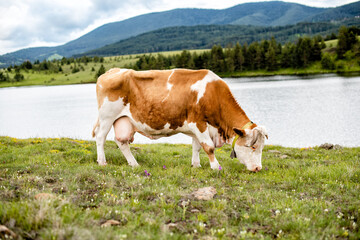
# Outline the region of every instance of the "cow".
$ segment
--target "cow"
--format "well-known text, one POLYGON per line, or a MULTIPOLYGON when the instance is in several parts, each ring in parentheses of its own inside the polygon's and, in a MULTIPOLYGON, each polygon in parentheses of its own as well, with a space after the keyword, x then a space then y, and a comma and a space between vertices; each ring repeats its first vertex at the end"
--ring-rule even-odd
POLYGON ((101 165, 106 165, 104 146, 108 132, 114 125, 115 135, 115 141, 130 166, 139 166, 130 149, 129 145, 133 140, 136 132, 153 139, 169 136, 179 133, 184 133, 192 138, 192 167, 201 167, 199 153, 202 148, 209 157, 211 169, 219 169, 220 165, 215 156, 215 148, 222 147, 225 143, 232 144, 231 158, 237 157, 250 171, 257 172, 262 169, 261 158, 265 140, 268 136, 265 127, 257 125, 250 120, 233 96, 227 84, 218 76, 210 70, 191 70, 183 69, 161 70, 137 71, 130 69, 113 68, 99 77, 96 86, 98 109, 98 118, 91 135, 96 138, 97 152, 97 162, 101 165))

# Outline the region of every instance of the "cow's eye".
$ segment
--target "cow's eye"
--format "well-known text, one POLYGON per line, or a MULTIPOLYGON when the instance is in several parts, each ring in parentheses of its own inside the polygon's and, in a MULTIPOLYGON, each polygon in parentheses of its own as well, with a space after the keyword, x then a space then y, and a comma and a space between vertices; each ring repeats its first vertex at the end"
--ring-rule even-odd
POLYGON ((251 147, 254 152, 256 149, 256 148, 257 147, 253 146, 251 147))

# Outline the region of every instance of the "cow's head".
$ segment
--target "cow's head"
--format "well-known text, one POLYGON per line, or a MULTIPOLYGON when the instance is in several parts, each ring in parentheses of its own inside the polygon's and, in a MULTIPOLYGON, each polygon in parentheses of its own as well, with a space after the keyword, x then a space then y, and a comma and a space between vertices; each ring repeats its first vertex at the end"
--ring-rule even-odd
POLYGON ((249 171, 257 172, 260 171, 262 167, 261 160, 262 155, 262 151, 264 147, 265 137, 268 138, 267 132, 264 126, 258 126, 256 128, 250 129, 241 130, 241 129, 234 128, 235 133, 239 136, 236 141, 234 147, 231 157, 235 157, 239 159, 239 161, 245 165, 249 171))

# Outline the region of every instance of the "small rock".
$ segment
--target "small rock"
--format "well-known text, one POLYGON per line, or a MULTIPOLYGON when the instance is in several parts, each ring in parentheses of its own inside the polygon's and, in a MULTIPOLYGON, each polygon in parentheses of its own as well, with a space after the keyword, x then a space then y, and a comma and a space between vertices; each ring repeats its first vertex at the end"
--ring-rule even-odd
POLYGON ((323 143, 325 144, 321 144, 319 147, 324 149, 329 150, 334 148, 334 145, 330 143, 323 143))
POLYGON ((111 219, 111 220, 106 221, 105 223, 101 224, 101 227, 106 227, 120 225, 121 223, 119 221, 111 219))
POLYGON ((192 208, 191 213, 196 213, 201 212, 197 209, 193 209, 192 208))
POLYGON ((335 150, 343 149, 343 147, 337 144, 336 145, 329 143, 325 143, 321 145, 318 147, 328 150, 334 149, 335 150))
POLYGON ((12 238, 16 238, 17 235, 11 230, 6 227, 7 226, 1 225, 0 226, 0 235, 1 233, 0 237, 2 235, 6 235, 12 237, 12 238))
POLYGON ((336 144, 337 145, 334 145, 333 149, 337 150, 342 149, 344 148, 340 145, 336 144))
POLYGON ((52 194, 48 193, 39 193, 35 195, 35 199, 38 200, 45 200, 57 198, 52 194))
POLYGON ((203 187, 205 188, 201 188, 191 193, 191 194, 195 199, 200 200, 209 200, 213 199, 214 196, 217 192, 215 188, 213 187, 203 187))
POLYGON ((280 158, 280 159, 284 159, 288 158, 288 155, 284 154, 285 155, 281 155, 280 158))
POLYGON ((281 152, 277 150, 268 150, 269 154, 270 153, 280 154, 281 152))

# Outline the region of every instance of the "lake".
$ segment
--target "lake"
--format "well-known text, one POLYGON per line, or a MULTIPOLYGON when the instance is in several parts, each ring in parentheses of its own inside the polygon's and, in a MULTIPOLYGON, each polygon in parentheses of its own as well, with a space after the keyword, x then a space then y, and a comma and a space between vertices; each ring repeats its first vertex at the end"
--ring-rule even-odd
MULTIPOLYGON (((260 125, 266 125, 270 137, 266 144, 279 145, 290 147, 306 147, 318 145, 326 142, 348 146, 360 146, 360 77, 346 77, 329 74, 303 77, 297 76, 282 76, 247 78, 225 78, 236 99, 252 121, 260 125)), ((95 84, 84 84, 80 85, 52 86, 43 86, 8 88, 0 88, 0 135, 19 138, 42 137, 66 137, 82 139, 91 139, 91 131, 97 117, 97 107, 95 91, 95 84)), ((138 134, 135 134, 135 143, 156 143, 160 142, 175 143, 191 143, 191 138, 181 134, 166 138, 162 138, 155 141, 138 134)), ((114 139, 113 129, 107 139, 114 139)))

